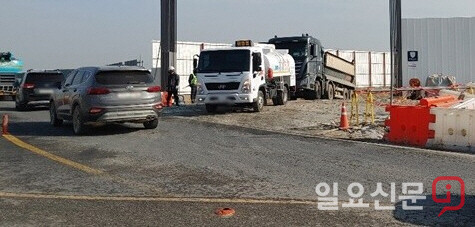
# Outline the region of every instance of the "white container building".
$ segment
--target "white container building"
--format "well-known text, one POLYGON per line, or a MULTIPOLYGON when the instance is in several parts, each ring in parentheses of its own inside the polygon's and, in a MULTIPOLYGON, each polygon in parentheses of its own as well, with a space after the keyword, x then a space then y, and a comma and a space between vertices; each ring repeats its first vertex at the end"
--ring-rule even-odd
MULTIPOLYGON (((192 42, 177 41, 177 61, 175 66, 177 74, 180 75, 179 93, 183 95, 184 94, 190 94, 192 90, 188 86, 188 79, 193 70, 193 57, 199 54, 202 49, 217 47, 228 47, 232 44, 214 43, 192 42)), ((160 70, 161 66, 160 55, 160 41, 155 39, 152 43, 152 75, 155 75, 159 84, 160 84, 160 70)))

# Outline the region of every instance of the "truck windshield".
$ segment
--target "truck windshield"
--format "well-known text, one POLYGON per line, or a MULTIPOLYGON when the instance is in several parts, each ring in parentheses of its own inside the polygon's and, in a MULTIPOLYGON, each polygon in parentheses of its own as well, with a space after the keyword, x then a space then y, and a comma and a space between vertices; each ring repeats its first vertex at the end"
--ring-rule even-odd
POLYGON ((201 52, 200 57, 198 68, 198 71, 202 73, 227 72, 241 72, 250 70, 250 50, 222 50, 220 51, 207 51, 201 52))
POLYGON ((287 49, 289 50, 289 54, 293 56, 295 58, 302 58, 307 56, 308 52, 307 44, 302 42, 291 42, 287 43, 275 43, 276 49, 287 49))

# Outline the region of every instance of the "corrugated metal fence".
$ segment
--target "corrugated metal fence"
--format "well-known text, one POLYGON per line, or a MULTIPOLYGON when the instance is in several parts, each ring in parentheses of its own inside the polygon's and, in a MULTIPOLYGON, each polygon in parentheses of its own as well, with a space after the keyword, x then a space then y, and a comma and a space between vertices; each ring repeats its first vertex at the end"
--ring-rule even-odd
POLYGON ((462 83, 475 82, 475 17, 470 18, 439 18, 417 19, 403 19, 402 23, 403 45, 403 84, 406 85, 411 78, 419 78, 424 84, 427 77, 434 74, 439 74, 455 76, 457 83, 462 83), (409 50, 414 56, 409 62, 409 50))

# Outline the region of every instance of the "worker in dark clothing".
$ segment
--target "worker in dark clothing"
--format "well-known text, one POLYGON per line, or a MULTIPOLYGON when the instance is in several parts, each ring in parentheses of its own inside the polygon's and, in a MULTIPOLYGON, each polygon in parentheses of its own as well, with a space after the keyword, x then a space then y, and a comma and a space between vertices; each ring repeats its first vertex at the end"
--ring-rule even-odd
POLYGON ((167 90, 168 92, 167 100, 167 104, 169 104, 171 100, 171 97, 173 94, 176 105, 177 106, 179 106, 179 101, 178 92, 179 82, 180 78, 178 74, 176 74, 175 69, 173 66, 170 66, 169 69, 168 73, 169 73, 167 90))
POLYGON ((196 70, 193 70, 193 71, 190 75, 188 80, 190 88, 191 88, 191 102, 194 103, 195 103, 196 96, 197 92, 197 86, 198 82, 195 72, 196 74, 196 70))

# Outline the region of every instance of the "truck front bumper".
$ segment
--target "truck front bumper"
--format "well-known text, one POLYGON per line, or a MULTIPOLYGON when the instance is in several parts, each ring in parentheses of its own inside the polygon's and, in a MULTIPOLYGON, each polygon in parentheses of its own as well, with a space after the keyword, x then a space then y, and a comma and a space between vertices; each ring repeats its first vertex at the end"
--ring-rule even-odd
POLYGON ((198 103, 211 104, 236 105, 239 104, 248 104, 252 103, 257 100, 255 100, 252 96, 252 94, 245 94, 233 93, 225 94, 221 93, 219 94, 197 95, 197 99, 196 99, 198 103))

